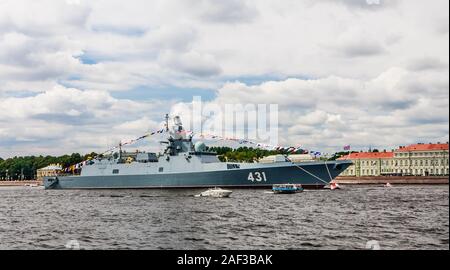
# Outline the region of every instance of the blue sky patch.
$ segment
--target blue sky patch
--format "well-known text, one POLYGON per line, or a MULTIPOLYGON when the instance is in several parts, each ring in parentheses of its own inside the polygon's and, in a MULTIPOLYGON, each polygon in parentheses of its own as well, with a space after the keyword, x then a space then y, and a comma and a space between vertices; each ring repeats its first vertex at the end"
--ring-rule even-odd
POLYGON ((98 61, 93 56, 86 53, 83 53, 82 55, 75 57, 75 58, 79 59, 82 64, 89 65, 93 65, 98 63, 98 61))
POLYGON ((245 84, 249 86, 259 85, 266 82, 271 81, 282 81, 291 78, 301 79, 303 80, 314 79, 314 78, 310 76, 300 75, 294 75, 290 76, 284 75, 257 75, 253 76, 249 76, 233 77, 226 78, 226 81, 238 81, 245 84))
MULTIPOLYGON (((5 97, 22 98, 33 97, 41 93, 42 92, 30 91, 24 90, 22 91, 6 91, 4 95, 5 97)), ((2 95, 0 92, 0 97, 2 97, 2 95)))
POLYGON ((142 28, 134 27, 120 27, 108 25, 94 25, 96 26, 92 26, 91 30, 94 32, 105 32, 126 36, 134 36, 138 37, 143 35, 146 33, 146 29, 142 28))

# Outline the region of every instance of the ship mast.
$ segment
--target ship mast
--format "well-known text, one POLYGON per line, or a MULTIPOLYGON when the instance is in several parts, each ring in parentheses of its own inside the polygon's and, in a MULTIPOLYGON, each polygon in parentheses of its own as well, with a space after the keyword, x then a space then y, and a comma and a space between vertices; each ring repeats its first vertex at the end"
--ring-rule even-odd
POLYGON ((121 161, 122 157, 122 144, 123 143, 119 142, 119 163, 121 161))
POLYGON ((166 132, 170 131, 169 130, 168 123, 169 119, 169 115, 167 113, 165 117, 166 123, 166 132))

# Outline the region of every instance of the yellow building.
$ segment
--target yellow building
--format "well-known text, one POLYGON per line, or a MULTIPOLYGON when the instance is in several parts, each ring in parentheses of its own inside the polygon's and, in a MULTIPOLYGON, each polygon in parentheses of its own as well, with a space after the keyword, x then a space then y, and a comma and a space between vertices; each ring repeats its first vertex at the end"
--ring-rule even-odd
POLYGON ((37 170, 37 180, 43 180, 43 177, 48 176, 54 176, 61 172, 62 168, 60 164, 51 164, 51 165, 41 168, 37 170))
POLYGON ((407 146, 402 146, 393 152, 386 152, 352 153, 339 159, 349 159, 355 163, 341 173, 341 176, 371 176, 390 175, 433 176, 449 176, 449 143, 444 144, 438 143, 436 144, 415 144, 407 146))
POLYGON ((426 176, 430 175, 449 176, 449 143, 442 144, 438 143, 436 144, 415 144, 407 146, 401 146, 395 153, 394 157, 396 173, 410 175, 421 175, 426 176))
POLYGON ((375 176, 392 174, 394 171, 393 166, 393 162, 394 152, 364 152, 360 153, 352 153, 339 159, 348 159, 353 161, 353 165, 349 166, 345 171, 341 173, 341 176, 375 176))

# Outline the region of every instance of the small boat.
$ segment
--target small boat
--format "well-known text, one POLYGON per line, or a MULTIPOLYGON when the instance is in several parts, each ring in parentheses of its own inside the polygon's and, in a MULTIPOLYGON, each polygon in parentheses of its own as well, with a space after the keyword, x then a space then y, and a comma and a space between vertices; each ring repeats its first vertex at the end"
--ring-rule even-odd
POLYGON ((278 194, 291 194, 299 192, 302 192, 303 190, 302 186, 298 184, 274 184, 272 188, 273 193, 278 194))
POLYGON ((199 194, 195 195, 195 197, 208 197, 223 198, 228 197, 231 195, 232 191, 219 188, 215 187, 217 188, 212 188, 205 191, 199 194))
POLYGON ((324 187, 324 189, 328 189, 333 190, 341 189, 341 186, 338 184, 334 182, 331 182, 330 184, 324 187))
POLYGON ((37 187, 40 185, 36 184, 26 184, 23 186, 30 187, 37 187))
POLYGON ((341 189, 341 186, 340 188, 339 184, 333 182, 333 183, 330 184, 330 189, 333 190, 337 189, 341 189))

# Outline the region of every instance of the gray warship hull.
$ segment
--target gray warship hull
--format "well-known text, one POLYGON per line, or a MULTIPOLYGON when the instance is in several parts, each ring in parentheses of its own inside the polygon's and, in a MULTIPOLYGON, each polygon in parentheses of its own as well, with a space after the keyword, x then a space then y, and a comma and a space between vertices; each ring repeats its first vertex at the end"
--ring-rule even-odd
POLYGON ((351 161, 334 161, 330 162, 316 162, 294 163, 288 162, 269 164, 255 164, 251 163, 247 164, 247 168, 234 168, 229 165, 230 169, 203 171, 164 173, 109 175, 64 176, 48 177, 44 178, 44 185, 46 189, 141 189, 164 188, 195 188, 218 187, 237 187, 248 188, 267 187, 277 184, 289 183, 294 184, 300 184, 306 188, 319 188, 326 185, 348 167, 352 164, 351 161))

